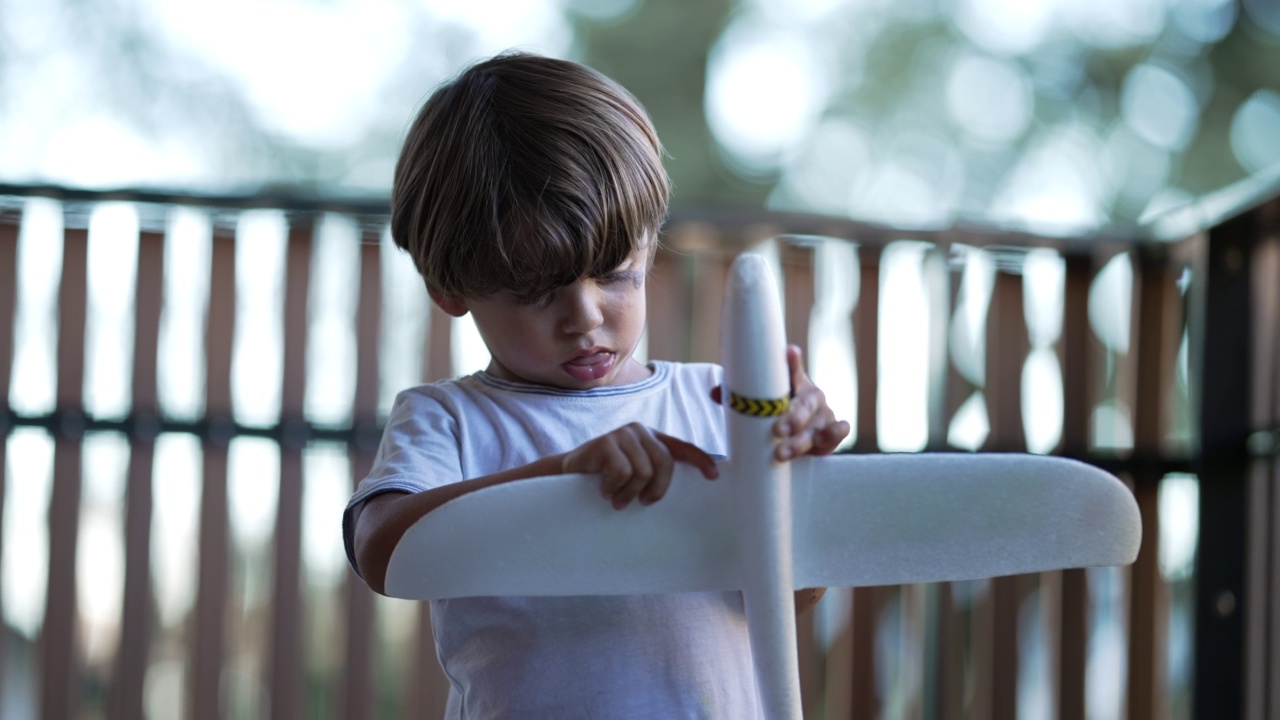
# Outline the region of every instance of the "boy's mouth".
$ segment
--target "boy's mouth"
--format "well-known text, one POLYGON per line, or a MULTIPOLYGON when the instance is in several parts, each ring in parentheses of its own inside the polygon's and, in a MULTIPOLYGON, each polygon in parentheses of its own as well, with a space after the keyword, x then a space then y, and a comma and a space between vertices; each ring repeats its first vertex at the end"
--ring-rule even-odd
POLYGON ((562 364, 567 374, 579 381, 589 381, 601 379, 609 373, 613 366, 616 357, 615 353, 603 349, 587 354, 577 356, 562 364))

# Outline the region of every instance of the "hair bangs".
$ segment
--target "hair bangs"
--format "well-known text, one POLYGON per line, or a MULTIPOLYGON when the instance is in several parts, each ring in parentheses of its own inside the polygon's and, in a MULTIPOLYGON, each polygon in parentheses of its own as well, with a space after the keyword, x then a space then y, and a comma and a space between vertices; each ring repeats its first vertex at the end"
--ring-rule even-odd
POLYGON ((579 64, 513 53, 475 66, 432 95, 411 133, 398 169, 393 198, 393 238, 411 252, 428 286, 452 296, 473 297, 506 292, 522 298, 538 298, 584 277, 607 275, 639 249, 652 253, 667 212, 670 191, 657 135, 639 102, 626 90, 598 72, 579 64))

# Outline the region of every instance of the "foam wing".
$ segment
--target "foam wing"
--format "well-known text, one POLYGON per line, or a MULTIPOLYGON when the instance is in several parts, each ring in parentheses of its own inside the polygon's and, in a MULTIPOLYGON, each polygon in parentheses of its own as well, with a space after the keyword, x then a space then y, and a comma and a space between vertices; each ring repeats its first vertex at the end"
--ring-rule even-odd
POLYGON ((1072 567, 1124 565, 1134 562, 1142 536, 1138 505, 1129 489, 1109 473, 1083 463, 1062 458, 1014 454, 849 455, 795 460, 792 472, 795 580, 797 587, 869 586, 983 578, 1072 567))
POLYGON ((737 576, 738 534, 733 531, 731 480, 708 481, 691 466, 677 465, 667 496, 648 508, 635 503, 618 512, 600 494, 598 475, 563 475, 523 480, 471 493, 445 503, 411 526, 399 542, 390 559, 385 589, 390 596, 413 599, 506 595, 599 595, 735 589, 741 586, 737 576))
MULTIPOLYGON (((849 455, 795 460, 792 471, 795 585, 799 587, 867 586, 981 578, 1070 567, 1125 565, 1135 560, 1141 537, 1140 515, 1130 490, 1108 473, 1078 461, 1033 455, 904 454, 900 455, 849 455)), ((708 483, 692 468, 678 465, 668 496, 654 506, 614 510, 598 495, 598 477, 566 475, 520 481, 466 495, 443 505, 408 529, 392 556, 387 573, 387 594, 413 599, 487 595, 635 594, 741 588, 731 477, 708 483)))

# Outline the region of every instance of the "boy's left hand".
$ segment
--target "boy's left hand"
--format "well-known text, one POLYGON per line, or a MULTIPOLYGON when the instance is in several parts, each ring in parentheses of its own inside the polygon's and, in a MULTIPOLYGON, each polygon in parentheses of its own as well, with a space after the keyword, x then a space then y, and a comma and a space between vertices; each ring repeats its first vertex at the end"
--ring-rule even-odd
POLYGON ((834 413, 826 401, 824 393, 810 379, 804 369, 801 350, 797 345, 789 344, 786 350, 787 361, 791 376, 792 396, 788 411, 774 424, 774 433, 780 440, 775 449, 775 457, 781 462, 806 454, 821 455, 832 453, 851 430, 849 422, 836 420, 834 413))
MULTIPOLYGON (((851 428, 848 422, 836 420, 834 413, 826 401, 824 392, 812 382, 803 368, 802 353, 798 345, 789 344, 785 352, 791 377, 792 396, 788 411, 774 424, 774 435, 780 439, 775 449, 775 458, 780 461, 786 461, 805 454, 822 455, 832 453, 850 432, 851 428)), ((713 401, 721 401, 721 388, 717 387, 712 392, 713 401)))

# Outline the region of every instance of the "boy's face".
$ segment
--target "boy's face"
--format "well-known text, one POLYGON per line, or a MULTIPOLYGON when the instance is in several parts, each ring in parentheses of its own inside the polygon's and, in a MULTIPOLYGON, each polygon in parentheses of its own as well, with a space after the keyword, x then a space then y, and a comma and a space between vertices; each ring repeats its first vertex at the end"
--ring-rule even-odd
POLYGON ((470 300, 433 295, 434 300, 449 314, 459 316, 469 311, 492 357, 488 372, 503 379, 570 389, 581 389, 638 382, 650 372, 632 357, 642 333, 646 319, 644 285, 650 253, 643 248, 629 256, 621 265, 603 276, 582 278, 533 303, 504 292, 470 300))

